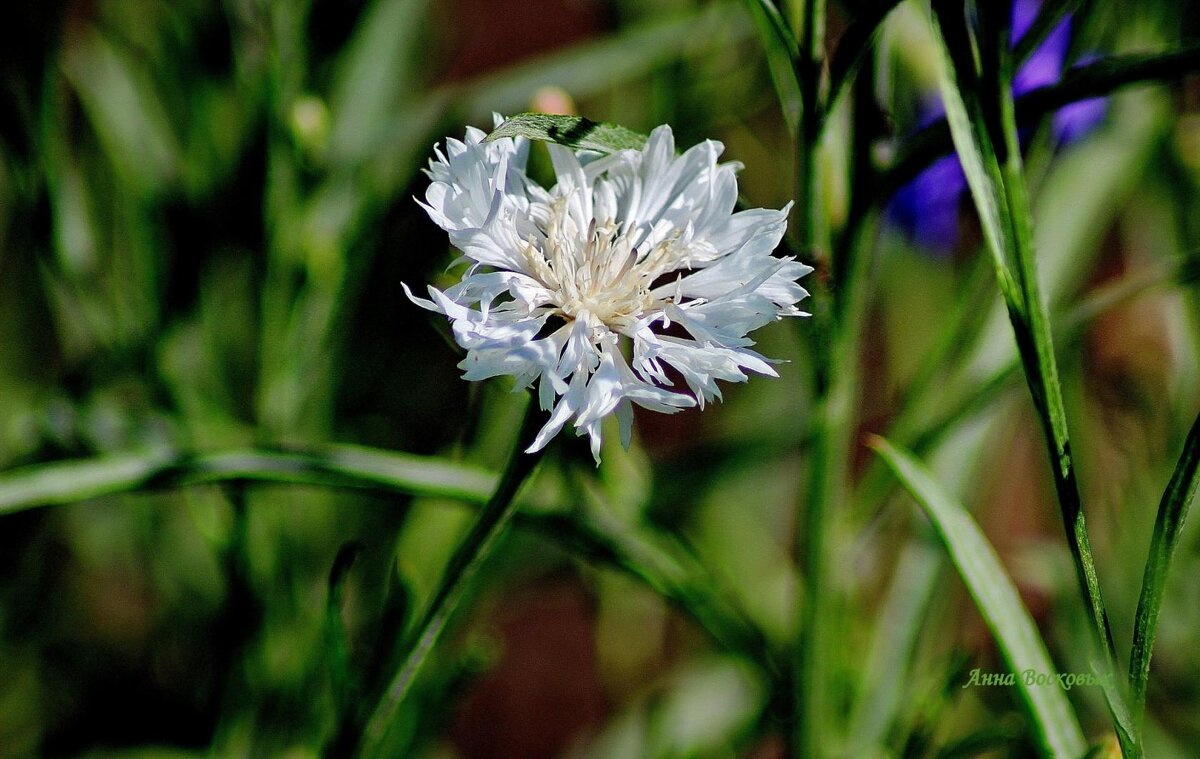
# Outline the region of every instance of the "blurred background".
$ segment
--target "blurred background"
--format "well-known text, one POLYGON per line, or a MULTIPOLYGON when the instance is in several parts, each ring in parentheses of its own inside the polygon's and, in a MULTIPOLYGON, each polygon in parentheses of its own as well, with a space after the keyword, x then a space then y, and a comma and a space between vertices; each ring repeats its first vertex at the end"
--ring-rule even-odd
MULTIPOLYGON (((499 469, 515 435, 523 401, 504 382, 464 383, 445 326, 405 299, 400 284, 450 283, 448 241, 415 204, 434 143, 515 111, 570 110, 645 132, 670 122, 682 147, 712 136, 724 142, 749 206, 780 207, 793 197, 792 141, 746 4, 681 0, 281 0, 76 0, 9 4, 0 41, 0 469, 135 451, 197 451, 350 443, 499 469)), ((343 756, 388 676, 400 634, 428 597, 472 512, 452 501, 286 485, 232 484, 163 488, 0 516, 0 757, 343 756)), ((571 439, 537 475, 535 507, 569 520, 583 512, 660 546, 721 591, 761 636, 760 655, 732 649, 631 572, 548 531, 516 530, 504 544, 425 673, 394 742, 396 755, 436 757, 781 757, 782 715, 771 660, 793 630, 791 535, 805 475, 811 322, 795 320, 756 332, 763 354, 786 359, 778 378, 729 387, 723 405, 670 417, 639 415, 632 451, 607 443, 601 468, 571 439)), ((913 134, 940 115, 933 46, 923 10, 906 2, 890 15, 866 63, 873 158, 885 182, 856 189, 847 178, 849 96, 830 118, 821 175, 830 226, 845 225, 855 191, 869 207, 860 255, 872 256, 855 430, 887 433, 916 446, 985 525, 1064 672, 1087 672, 1077 642, 1087 635, 1035 417, 1020 375, 1006 371, 1016 356, 956 159, 929 160, 893 174, 913 134)), ((1120 651, 1127 649, 1155 506, 1200 401, 1200 80, 1178 77, 1048 114, 1025 134, 1039 257, 1056 326, 1086 505, 1120 651)), ((1001 669, 985 627, 911 502, 897 495, 855 433, 848 502, 839 503, 834 551, 842 584, 833 698, 849 756, 1025 756, 1029 749, 1021 710, 1011 689, 961 689, 970 668, 1001 669)), ((1151 756, 1200 756, 1200 541, 1193 518, 1172 568, 1149 692, 1151 756)), ((1149 52, 1196 42, 1200 13, 1188 0, 1158 0, 1127 6, 1085 2, 1030 53, 1017 92, 1054 84, 1070 66, 1112 53, 1149 52)), ((1070 692, 1093 741, 1109 730, 1098 688, 1070 692)), ((831 3, 829 45, 873 3, 831 3)))

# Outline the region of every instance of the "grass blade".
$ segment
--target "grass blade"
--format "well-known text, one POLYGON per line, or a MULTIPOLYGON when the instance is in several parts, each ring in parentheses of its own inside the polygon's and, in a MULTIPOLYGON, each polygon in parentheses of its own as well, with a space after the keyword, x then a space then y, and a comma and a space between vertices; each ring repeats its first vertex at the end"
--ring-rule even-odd
MULTIPOLYGON (((167 450, 37 465, 0 473, 0 516, 43 506, 63 505, 119 494, 233 482, 255 482, 338 488, 449 499, 478 506, 484 504, 496 487, 498 475, 484 469, 444 459, 342 444, 308 452, 250 449, 194 455, 167 450)), ((531 504, 540 508, 516 514, 517 527, 535 532, 592 562, 633 576, 674 604, 719 645, 755 660, 767 653, 761 632, 730 604, 717 599, 711 588, 688 572, 675 555, 645 535, 600 514, 562 514, 544 510, 539 499, 531 504)))
POLYGON ((1084 737, 1070 705, 1062 690, 1056 686, 1040 686, 1027 683, 1020 674, 1028 670, 1049 674, 1055 671, 1038 631, 997 555, 979 527, 964 508, 947 497, 922 464, 910 455, 879 437, 870 444, 882 457, 929 518, 997 643, 1000 652, 1016 678, 1016 685, 1027 708, 1043 753, 1052 757, 1080 757, 1086 749, 1084 737))
POLYGON ((1160 503, 1155 523, 1136 614, 1129 673, 1132 703, 1136 721, 1140 721, 1144 707, 1153 645, 1171 558, 1190 504, 1195 496, 1200 478, 1200 416, 1198 416, 1188 435, 1181 455, 1160 503))
MULTIPOLYGON (((934 3, 934 28, 944 60, 940 82, 950 130, 978 211, 1006 305, 1027 382, 1044 434, 1066 536, 1105 675, 1115 675, 1118 668, 1112 634, 1090 545, 1072 453, 1047 308, 1041 296, 1032 239, 1032 222, 1024 178, 1011 88, 1012 66, 1008 45, 1007 15, 997 13, 991 20, 1000 21, 983 42, 983 69, 977 68, 975 42, 960 5, 939 0, 934 3), (994 96, 995 102, 984 101, 984 91, 994 96)), ((1128 711, 1114 688, 1104 690, 1122 747, 1131 756, 1140 756, 1137 737, 1127 717, 1128 711)))
POLYGON ((797 64, 800 59, 800 52, 796 39, 776 6, 769 0, 746 0, 746 4, 758 30, 764 49, 769 70, 785 121, 789 129, 794 132, 798 127, 802 110, 800 84, 797 74, 797 64))
POLYGON ((447 498, 473 503, 485 501, 496 480, 494 473, 442 459, 350 446, 334 446, 319 452, 292 452, 248 449, 195 455, 166 450, 30 466, 0 474, 0 515, 48 505, 64 505, 104 496, 136 491, 242 480, 370 489, 447 498))
POLYGON ((545 449, 533 454, 525 453, 526 441, 531 441, 543 422, 538 406, 530 402, 507 465, 494 493, 478 514, 469 531, 451 556, 439 586, 406 646, 406 652, 395 674, 387 686, 366 725, 360 755, 366 757, 375 757, 386 744, 386 739, 419 673, 474 578, 495 549, 515 516, 518 507, 517 492, 533 472, 545 449))
MULTIPOLYGON (((1024 304, 1012 275, 1009 254, 1015 243, 1010 239, 1012 228, 1008 216, 999 159, 987 125, 982 103, 977 95, 980 84, 971 52, 972 45, 965 24, 944 20, 939 11, 935 16, 934 30, 944 56, 943 76, 939 78, 940 91, 945 105, 948 128, 979 215, 986 246, 992 257, 999 286, 1007 304, 1023 312, 1024 304)), ((956 6, 951 6, 945 13, 953 13, 956 6)))

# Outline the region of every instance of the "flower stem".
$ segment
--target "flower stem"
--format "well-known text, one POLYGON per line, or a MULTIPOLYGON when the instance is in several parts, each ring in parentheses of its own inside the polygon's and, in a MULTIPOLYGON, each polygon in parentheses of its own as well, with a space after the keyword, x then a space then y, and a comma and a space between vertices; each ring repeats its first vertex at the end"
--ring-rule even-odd
POLYGON ((536 466, 545 449, 529 455, 523 451, 540 425, 540 415, 536 402, 530 401, 518 439, 495 492, 479 513, 467 536, 452 555, 438 589, 413 634, 404 658, 366 725, 360 756, 371 757, 377 754, 398 711, 411 689, 417 675, 465 592, 471 580, 494 550, 517 510, 516 494, 536 466))
MULTIPOLYGON (((818 282, 819 291, 813 301, 816 333, 813 362, 816 406, 806 490, 796 521, 796 566, 802 569, 803 579, 797 586, 797 631, 794 639, 791 688, 792 716, 789 745, 792 757, 820 757, 824 742, 821 738, 827 728, 829 687, 828 564, 831 503, 839 501, 839 489, 843 481, 839 463, 843 458, 848 392, 847 376, 835 367, 841 351, 835 307, 826 285, 818 282)), ((824 62, 825 0, 809 0, 803 4, 797 30, 799 52, 795 74, 800 88, 801 110, 796 139, 796 200, 799 214, 798 235, 803 254, 810 257, 826 277, 833 274, 824 235, 818 179, 820 139, 824 118, 820 87, 824 62)))
MULTIPOLYGON (((935 0, 932 6, 933 22, 944 56, 942 92, 955 145, 974 198, 1008 312, 1032 399, 1043 430, 1066 536, 1093 631, 1097 667, 1107 680, 1117 671, 1115 650, 1085 521, 1077 475, 1072 458, 1065 407, 1046 305, 1039 289, 1029 201, 1025 185, 1012 89, 1013 63, 1008 44, 1011 20, 1006 9, 989 7, 979 15, 980 34, 977 41, 959 5, 951 0, 935 0)), ((1138 737, 1118 688, 1104 690, 1122 750, 1127 757, 1141 756, 1138 737)))

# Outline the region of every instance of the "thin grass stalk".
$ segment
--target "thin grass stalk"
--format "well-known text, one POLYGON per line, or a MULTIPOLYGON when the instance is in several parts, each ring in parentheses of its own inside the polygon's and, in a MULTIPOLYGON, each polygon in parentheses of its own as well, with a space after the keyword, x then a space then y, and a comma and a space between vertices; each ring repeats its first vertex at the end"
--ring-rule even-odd
MULTIPOLYGON (((813 368, 815 407, 806 491, 796 520, 795 557, 803 579, 797 586, 798 625, 794 646, 791 689, 792 713, 788 742, 792 757, 821 757, 825 734, 829 727, 828 580, 829 505, 836 498, 840 480, 837 470, 839 421, 846 413, 844 375, 837 367, 838 324, 828 290, 814 298, 813 368)), ((819 276, 832 277, 828 248, 823 245, 818 179, 819 145, 823 119, 820 85, 824 52, 825 0, 808 0, 802 4, 796 31, 799 49, 795 74, 800 88, 801 108, 795 143, 795 194, 798 213, 797 237, 803 253, 815 262, 819 276)))
MULTIPOLYGON (((935 24, 953 70, 943 88, 949 121, 982 220, 1028 383, 1048 447, 1055 487, 1068 543, 1101 661, 1096 664, 1104 675, 1116 674, 1115 649, 1088 536, 1071 449, 1047 310, 1039 291, 1029 205, 1023 174, 1012 89, 1013 67, 1009 44, 1008 8, 985 7, 979 14, 981 33, 977 48, 959 3, 934 2, 935 24)), ((1140 748, 1121 695, 1114 688, 1104 691, 1123 751, 1129 756, 1140 756, 1140 748)))
POLYGON ((438 588, 425 613, 413 632, 401 663, 366 725, 359 756, 376 757, 384 745, 387 734, 412 688, 416 678, 474 577, 495 549, 517 511, 516 494, 539 462, 545 449, 533 454, 524 452, 527 442, 533 439, 541 420, 537 404, 531 401, 515 445, 495 493, 479 513, 470 530, 451 557, 438 588))
POLYGON ((1140 725, 1143 719, 1152 651, 1171 559, 1190 504, 1195 496, 1200 477, 1200 416, 1198 416, 1187 437, 1183 451, 1163 496, 1157 513, 1135 618, 1134 633, 1130 657, 1129 674, 1131 708, 1135 722, 1140 725))
MULTIPOLYGON (((1071 451, 1067 420, 1048 310, 1040 291, 1033 240, 1031 212, 1024 178, 1012 88, 1014 71, 1008 46, 1009 26, 1001 23, 995 33, 999 61, 999 113, 1004 145, 1000 167, 1003 186, 1002 197, 1008 205, 1007 221, 1012 225, 1012 232, 1008 237, 1023 305, 1023 320, 1010 312, 1026 375, 1047 443, 1057 497, 1068 543, 1105 673, 1115 675, 1119 668, 1112 634, 1088 533, 1077 475, 1071 451)), ((1119 693, 1105 691, 1122 752, 1131 759, 1143 755, 1136 728, 1129 720, 1119 693)))

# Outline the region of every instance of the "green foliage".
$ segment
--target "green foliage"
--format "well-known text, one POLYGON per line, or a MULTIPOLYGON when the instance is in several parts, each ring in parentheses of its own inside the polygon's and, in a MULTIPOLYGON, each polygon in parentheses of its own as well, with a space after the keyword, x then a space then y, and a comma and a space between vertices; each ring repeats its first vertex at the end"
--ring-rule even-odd
POLYGON ((1028 709, 1044 755, 1055 757, 1079 757, 1085 748, 1082 732, 1062 689, 1028 682, 1023 673, 1056 673, 1035 625, 994 550, 967 511, 945 494, 922 465, 908 453, 879 438, 871 445, 885 460, 905 488, 921 507, 930 520, 998 644, 1028 709))
POLYGON ((1196 490, 1200 345, 1200 148, 1185 78, 1200 69, 1195 11, 1175 0, 1117 8, 1098 3, 1043 3, 1020 40, 1011 40, 1007 4, 936 2, 933 26, 920 4, 891 2, 557 2, 544 14, 525 3, 389 1, 160 4, 104 0, 14 7, 0 35, 6 101, 0 115, 0 660, 0 756, 551 755, 738 756, 787 751, 796 756, 1082 755, 1085 749, 1185 758, 1200 739, 1198 611, 1188 578, 1200 571, 1187 510, 1196 490), (541 466, 513 451, 526 401, 500 384, 461 382, 455 345, 399 285, 448 284, 454 252, 416 204, 432 145, 496 114, 512 114, 487 139, 517 136, 603 153, 641 147, 653 127, 670 122, 681 146, 716 137, 737 162, 744 207, 796 204, 782 252, 814 264, 807 318, 760 329, 763 354, 785 357, 776 379, 729 386, 723 405, 669 417, 639 414, 632 451, 607 441, 600 470, 574 441, 559 441, 541 466), (951 153, 967 178, 953 251, 933 254, 896 221, 906 184, 951 153), (1005 671, 1113 672, 1130 644, 1129 677, 1100 688, 962 688, 998 652, 1005 671), (1068 17, 1073 31, 1062 76, 1014 93, 1014 81, 1068 17), (1105 96, 1106 121, 1081 142, 1060 139, 1054 126, 1065 105, 1105 96), (940 539, 893 501, 897 478, 919 503, 940 539), (1029 464, 1040 427, 1051 466, 1029 464), (587 116, 545 116, 547 98, 587 116), (864 450, 865 432, 886 436, 878 457, 864 450))
POLYGON ((1189 432, 1178 462, 1159 505, 1136 614, 1130 664, 1130 681, 1133 703, 1139 718, 1143 709, 1150 668, 1150 661, 1170 565, 1190 504, 1195 496, 1200 478, 1200 416, 1189 432))

